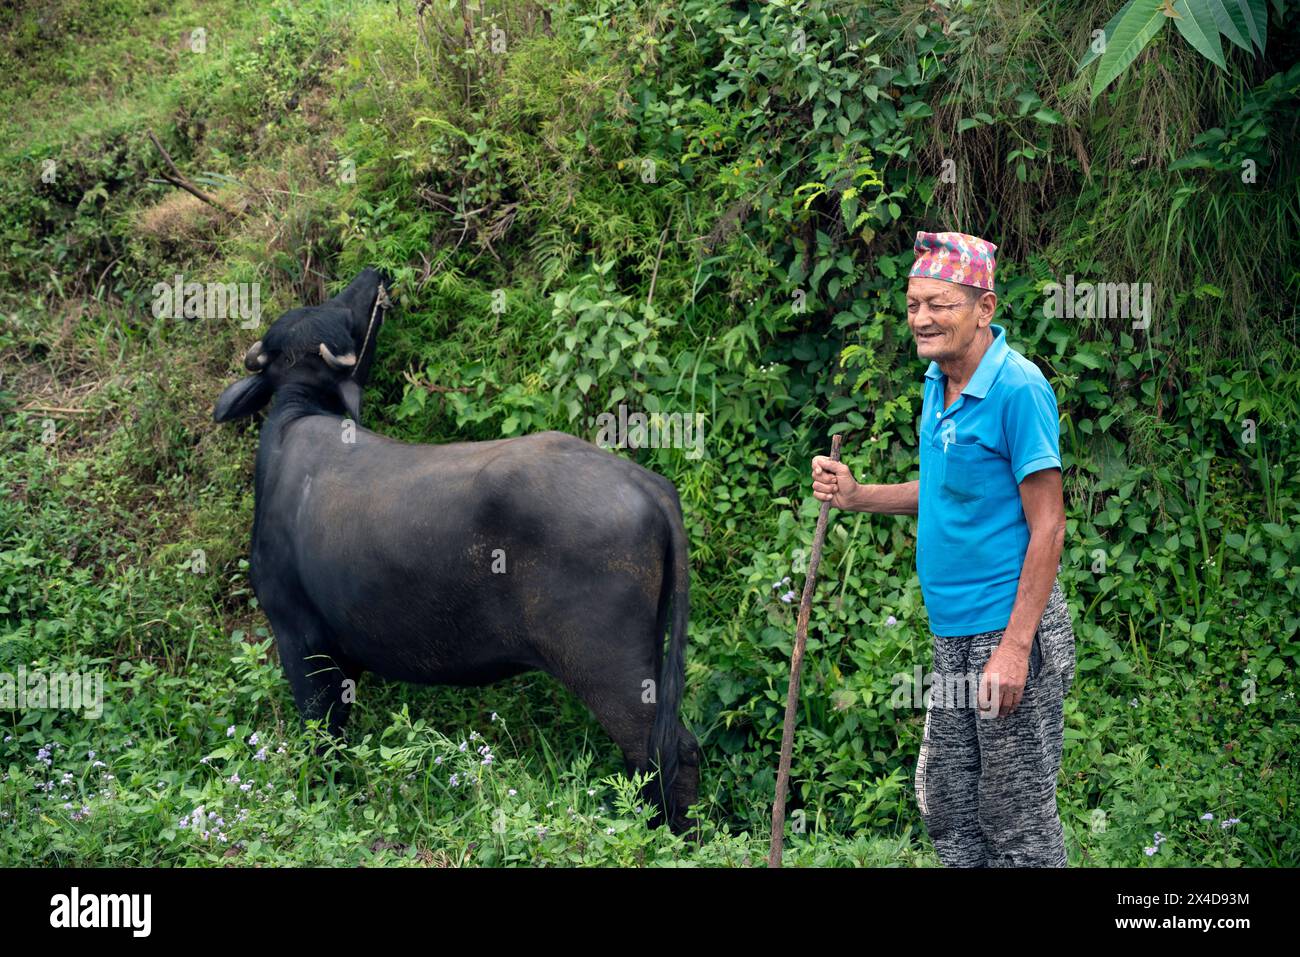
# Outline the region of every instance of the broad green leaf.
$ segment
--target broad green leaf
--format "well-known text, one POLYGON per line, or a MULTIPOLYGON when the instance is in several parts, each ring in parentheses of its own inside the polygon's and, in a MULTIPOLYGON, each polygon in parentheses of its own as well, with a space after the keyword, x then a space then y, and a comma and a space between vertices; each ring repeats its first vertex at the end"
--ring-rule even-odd
MULTIPOLYGON (((1133 6, 1136 0, 1129 0, 1111 19, 1102 30, 1104 38, 1103 48, 1109 44, 1110 39, 1114 34, 1114 30, 1127 11, 1133 6)), ((1078 68, 1079 73, 1102 54, 1094 49, 1090 33, 1090 38, 1087 50, 1078 68)))
POLYGON ((1237 5, 1237 0, 1205 0, 1218 26, 1220 33, 1232 43, 1249 52, 1252 50, 1250 44, 1246 37, 1246 28, 1245 19, 1237 5))
POLYGON ((1088 368, 1094 370, 1102 368, 1105 364, 1101 358, 1091 352, 1081 349, 1074 354, 1075 361, 1088 368))
POLYGON ((845 227, 852 230, 857 215, 859 203, 857 197, 848 195, 848 190, 841 199, 840 207, 845 227))
POLYGON ((1216 0, 1176 0, 1172 7, 1181 17, 1174 19, 1175 27, 1185 40, 1199 52, 1221 69, 1226 69, 1217 23, 1208 5, 1216 0))
POLYGON ((1134 0, 1108 40, 1105 51, 1100 61, 1091 96, 1093 100, 1132 63, 1168 19, 1163 12, 1163 0, 1134 0))
POLYGON ((1267 26, 1267 10, 1265 0, 1236 0, 1236 4, 1242 15, 1252 43, 1263 53, 1267 26))

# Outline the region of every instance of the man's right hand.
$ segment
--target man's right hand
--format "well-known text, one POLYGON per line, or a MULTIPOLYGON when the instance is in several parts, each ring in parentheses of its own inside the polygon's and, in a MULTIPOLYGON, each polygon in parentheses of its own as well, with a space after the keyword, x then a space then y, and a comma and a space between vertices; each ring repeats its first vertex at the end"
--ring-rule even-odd
POLYGON ((826 456, 815 456, 812 461, 813 489, 814 497, 821 501, 828 501, 838 509, 851 509, 855 507, 855 499, 859 486, 852 476, 848 467, 843 462, 837 462, 826 456))

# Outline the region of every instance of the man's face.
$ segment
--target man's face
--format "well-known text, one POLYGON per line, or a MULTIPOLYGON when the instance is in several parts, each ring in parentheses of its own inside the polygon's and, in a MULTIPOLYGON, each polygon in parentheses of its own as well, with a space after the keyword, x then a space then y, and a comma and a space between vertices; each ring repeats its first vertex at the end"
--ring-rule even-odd
POLYGON ((968 295, 966 286, 928 277, 913 277, 908 280, 907 299, 908 321, 920 358, 942 363, 966 355, 981 330, 991 322, 996 296, 987 292, 976 298, 968 295))

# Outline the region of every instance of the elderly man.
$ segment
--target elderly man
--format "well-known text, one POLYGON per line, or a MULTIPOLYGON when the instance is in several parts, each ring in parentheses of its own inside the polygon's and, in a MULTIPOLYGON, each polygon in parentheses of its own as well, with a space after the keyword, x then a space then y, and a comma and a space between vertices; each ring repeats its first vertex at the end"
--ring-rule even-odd
POLYGON ((1074 678, 1074 633, 1057 577, 1065 530, 1057 405, 1053 390, 1036 366, 1008 346, 1004 328, 991 322, 998 302, 993 287, 996 246, 966 233, 918 233, 907 292, 908 321, 920 358, 927 361, 919 436, 920 481, 886 485, 857 484, 847 466, 820 455, 812 461, 814 496, 844 510, 918 515, 917 570, 933 636, 933 675, 915 779, 918 806, 942 862, 949 866, 1065 866, 1067 861, 1056 798, 1056 781, 1062 756, 1063 698, 1074 678))

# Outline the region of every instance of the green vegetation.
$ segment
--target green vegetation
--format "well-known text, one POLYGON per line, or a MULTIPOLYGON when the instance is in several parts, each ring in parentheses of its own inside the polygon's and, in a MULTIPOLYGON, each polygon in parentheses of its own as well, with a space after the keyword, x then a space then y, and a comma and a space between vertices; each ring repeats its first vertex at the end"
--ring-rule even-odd
MULTIPOLYGON (((1169 23, 1193 48, 1222 69, 1226 68, 1222 39, 1235 44, 1248 53, 1265 51, 1269 17, 1267 0, 1127 0, 1104 29, 1094 34, 1094 42, 1080 64, 1081 70, 1095 59, 1100 59, 1092 90, 1093 100, 1134 61, 1150 41, 1169 23)), ((1285 0, 1272 0, 1279 17, 1284 16, 1285 0)))
MULTIPOLYGON (((1273 3, 1263 51, 1230 43, 1223 71, 1169 30, 1156 35, 1093 103, 1081 61, 1120 3, 798 0, 754 4, 691 0, 460 4, 115 0, 94 5, 19 2, 0 10, 0 355, 0 670, 97 671, 105 676, 103 717, 0 706, 0 863, 97 864, 757 864, 764 856, 795 610, 782 596, 799 582, 815 514, 807 463, 840 430, 856 476, 877 482, 914 479, 921 371, 907 335, 903 297, 915 230, 957 228, 998 242, 999 317, 1014 345, 1046 371, 1060 399, 1069 527, 1061 578, 1075 616, 1079 658, 1059 794, 1072 864, 1297 865, 1297 677, 1300 580, 1300 367, 1297 349, 1297 7, 1273 3), (703 748, 699 846, 646 828, 615 748, 578 702, 541 674, 471 691, 362 682, 348 746, 319 757, 298 720, 246 576, 256 430, 212 426, 210 408, 255 334, 232 320, 155 319, 152 288, 182 272, 188 281, 260 283, 263 320, 336 291, 365 264, 398 276, 401 307, 384 327, 366 408, 369 427, 405 440, 485 439, 555 427, 593 439, 593 416, 618 407, 706 414, 706 451, 640 449, 635 458, 678 484, 691 537, 693 585, 686 715, 703 748), (1050 285, 1073 282, 1150 283, 1154 306, 1147 329, 1127 317, 1049 315, 1050 285), (187 178, 227 212, 172 187, 151 130, 187 178)), ((911 705, 911 676, 931 663, 909 519, 840 514, 832 521, 811 628, 794 760, 788 864, 934 866, 910 787, 924 713, 911 705)))

